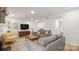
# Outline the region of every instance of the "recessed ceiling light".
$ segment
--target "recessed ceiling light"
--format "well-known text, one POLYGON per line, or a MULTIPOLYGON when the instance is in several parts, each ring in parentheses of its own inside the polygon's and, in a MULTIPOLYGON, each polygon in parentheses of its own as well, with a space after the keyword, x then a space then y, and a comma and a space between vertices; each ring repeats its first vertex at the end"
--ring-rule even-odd
POLYGON ((35 10, 34 12, 32 9, 31 14, 35 14, 35 10))
POLYGON ((14 14, 10 15, 13 17, 14 17, 14 14))

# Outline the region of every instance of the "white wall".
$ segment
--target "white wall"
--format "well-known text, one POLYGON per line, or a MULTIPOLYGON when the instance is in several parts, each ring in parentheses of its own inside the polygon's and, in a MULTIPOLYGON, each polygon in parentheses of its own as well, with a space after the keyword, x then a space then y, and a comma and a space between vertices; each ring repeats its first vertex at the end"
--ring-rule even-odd
POLYGON ((21 30, 20 28, 20 24, 29 24, 29 28, 30 29, 26 30, 25 31, 33 31, 31 30, 36 31, 36 26, 35 25, 37 24, 32 21, 23 20, 15 19, 8 19, 10 18, 6 19, 6 22, 7 26, 6 24, 6 31, 9 30, 10 30, 13 34, 18 35, 19 30, 20 31, 24 31, 24 30, 21 30), (12 27, 9 29, 8 30, 7 25, 9 25, 12 27), (10 24, 7 24, 8 22, 10 22, 10 24))
POLYGON ((41 19, 37 19, 42 21, 38 24, 43 26, 41 26, 40 25, 38 29, 42 27, 43 28, 46 30, 51 30, 52 32, 52 34, 56 34, 60 32, 59 23, 58 25, 57 21, 60 22, 58 20, 60 19, 54 19, 53 16, 49 16, 48 18, 46 17, 41 19), (58 26, 58 27, 57 28, 57 26, 58 26))
POLYGON ((75 44, 79 45, 79 9, 77 9, 66 13, 62 15, 63 21, 63 31, 66 38, 66 42, 69 43, 75 44))

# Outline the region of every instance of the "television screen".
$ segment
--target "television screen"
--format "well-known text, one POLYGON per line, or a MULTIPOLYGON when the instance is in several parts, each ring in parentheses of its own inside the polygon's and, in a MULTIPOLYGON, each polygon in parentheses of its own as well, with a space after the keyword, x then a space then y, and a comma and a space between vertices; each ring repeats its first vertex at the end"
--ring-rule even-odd
POLYGON ((25 30, 29 29, 29 24, 20 24, 20 28, 21 30, 25 30))

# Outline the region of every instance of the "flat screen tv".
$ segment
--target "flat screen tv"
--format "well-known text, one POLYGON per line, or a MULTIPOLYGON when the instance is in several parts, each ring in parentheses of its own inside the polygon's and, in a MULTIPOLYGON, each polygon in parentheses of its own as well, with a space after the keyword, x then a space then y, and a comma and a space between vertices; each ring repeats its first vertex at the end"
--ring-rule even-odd
POLYGON ((21 30, 25 30, 29 29, 29 24, 20 24, 20 28, 21 30))

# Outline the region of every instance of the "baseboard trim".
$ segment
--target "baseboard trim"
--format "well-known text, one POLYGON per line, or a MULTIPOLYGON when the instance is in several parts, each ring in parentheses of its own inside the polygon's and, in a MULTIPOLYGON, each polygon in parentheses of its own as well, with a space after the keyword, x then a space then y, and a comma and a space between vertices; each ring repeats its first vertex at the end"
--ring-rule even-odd
POLYGON ((66 42, 66 44, 70 44, 75 46, 79 46, 79 44, 72 43, 66 42))

